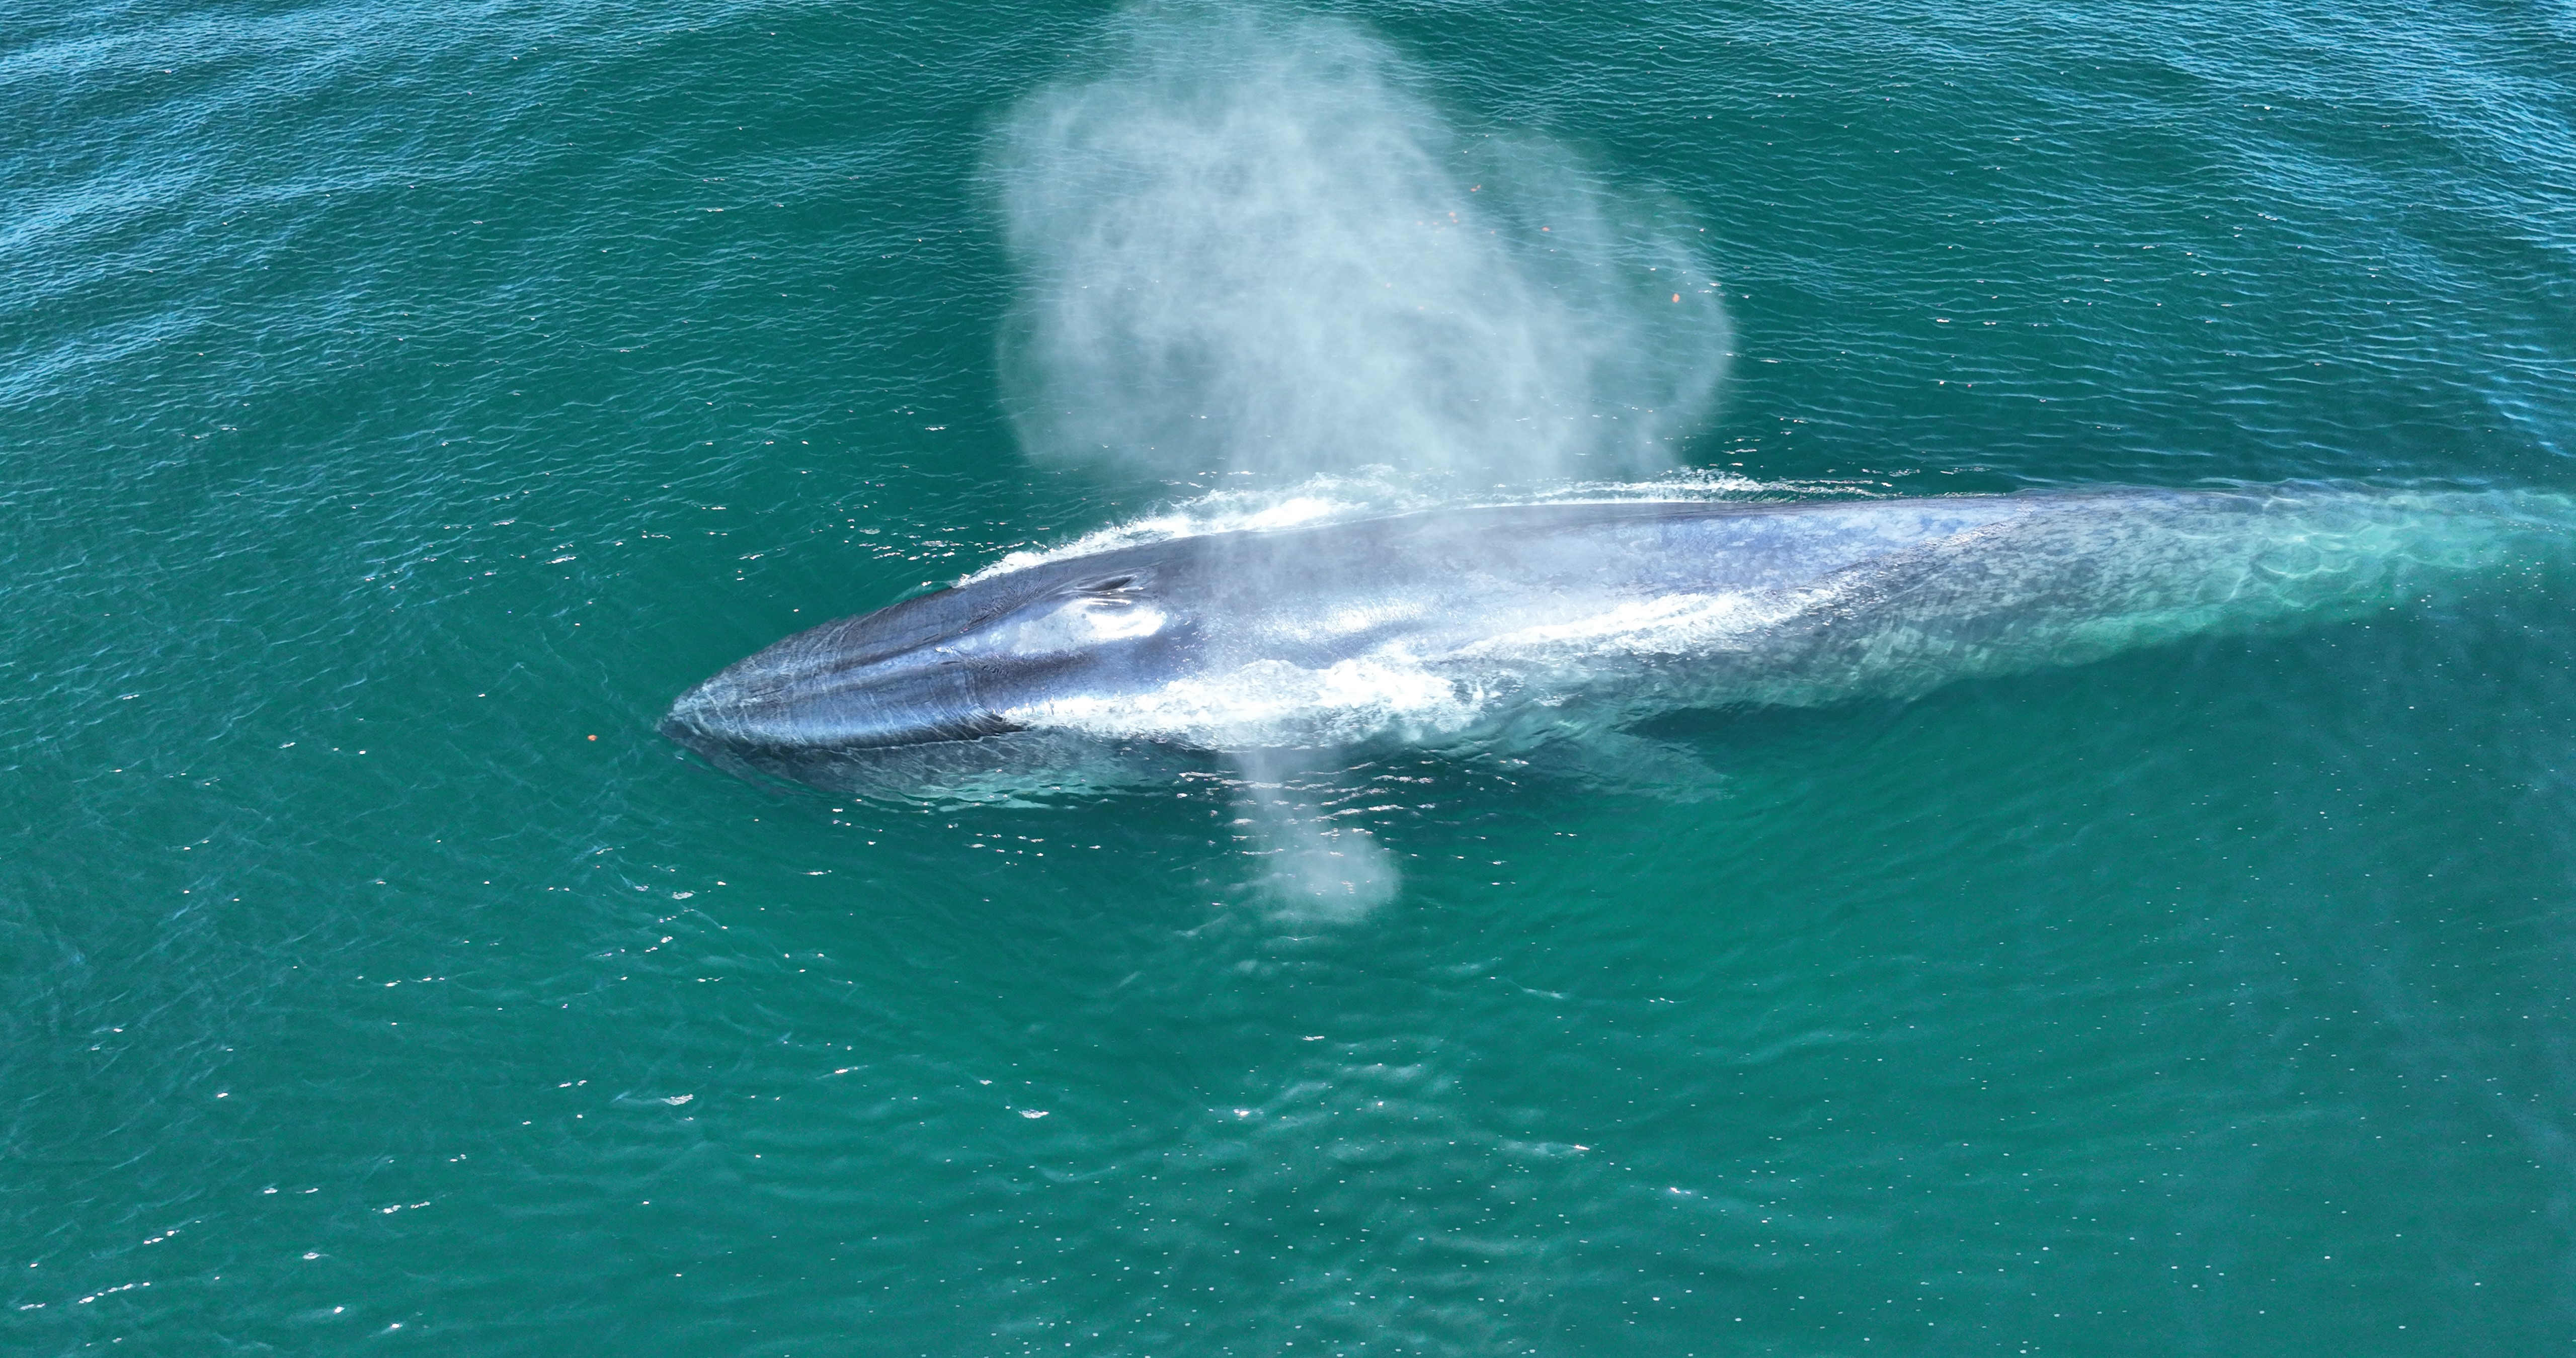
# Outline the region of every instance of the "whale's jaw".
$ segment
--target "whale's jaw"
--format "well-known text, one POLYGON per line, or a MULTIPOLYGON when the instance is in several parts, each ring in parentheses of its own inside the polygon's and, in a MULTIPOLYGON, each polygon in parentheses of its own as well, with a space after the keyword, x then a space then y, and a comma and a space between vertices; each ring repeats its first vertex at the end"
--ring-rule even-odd
POLYGON ((806 633, 781 642, 737 664, 681 695, 658 725, 662 735, 710 757, 779 755, 822 750, 853 750, 971 739, 1020 729, 979 700, 979 666, 963 661, 905 654, 870 663, 853 663, 806 633))

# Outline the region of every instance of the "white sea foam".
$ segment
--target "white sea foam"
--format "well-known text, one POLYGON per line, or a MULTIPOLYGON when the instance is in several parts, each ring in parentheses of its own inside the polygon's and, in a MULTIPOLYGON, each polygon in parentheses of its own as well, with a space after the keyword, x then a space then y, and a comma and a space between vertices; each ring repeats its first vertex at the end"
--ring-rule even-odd
MULTIPOLYGON (((1618 601, 1600 612, 1507 630, 1442 654, 1425 655, 1400 642, 1314 668, 1272 658, 1193 675, 1136 694, 1065 694, 1003 714, 1022 725, 1118 740, 1151 740, 1206 750, 1313 749, 1391 742, 1435 745, 1469 734, 1511 708, 1550 704, 1615 679, 1644 659, 1700 658, 1756 644, 1766 631, 1831 603, 1835 589, 1818 587, 1766 592, 1682 593, 1618 601)), ((1297 634, 1370 631, 1386 620, 1382 613, 1340 626, 1322 619, 1297 634)))
POLYGON ((1486 712, 1493 694, 1475 679, 1453 677, 1400 650, 1387 650, 1312 669, 1273 659, 1186 678, 1130 696, 1068 695, 1003 714, 1025 725, 1070 730, 1102 738, 1159 740, 1213 751, 1343 746, 1383 739, 1427 741, 1465 731, 1486 712))
POLYGON ((1495 487, 1469 494, 1407 480, 1388 468, 1368 468, 1352 473, 1322 473, 1287 484, 1212 491, 1171 504, 1153 513, 1098 529, 1057 545, 1015 551, 958 581, 965 584, 1037 565, 1128 547, 1219 533, 1311 527, 1357 519, 1430 510, 1529 504, 1640 502, 1700 502, 1866 496, 1886 493, 1874 485, 1826 481, 1759 481, 1732 473, 1691 470, 1646 480, 1573 482, 1535 487, 1495 487))
POLYGON ((1825 605, 1834 592, 1828 588, 1787 591, 1706 593, 1684 592, 1625 601, 1597 614, 1508 630, 1460 651, 1461 658, 1489 658, 1525 666, 1562 663, 1616 656, 1683 656, 1704 655, 1742 645, 1769 628, 1825 605))
POLYGON ((1285 487, 1210 492, 1151 514, 1098 529, 1062 544, 1013 552, 961 581, 979 580, 1041 564, 1133 546, 1224 532, 1273 530, 1308 526, 1440 505, 1440 498, 1384 480, 1323 475, 1285 487))

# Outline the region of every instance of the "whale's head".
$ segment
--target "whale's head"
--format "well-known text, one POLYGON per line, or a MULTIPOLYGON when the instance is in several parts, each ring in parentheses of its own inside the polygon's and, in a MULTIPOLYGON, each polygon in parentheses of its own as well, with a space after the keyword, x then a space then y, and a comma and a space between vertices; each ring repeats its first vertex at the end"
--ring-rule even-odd
POLYGON ((737 663, 680 696, 660 725, 664 734, 709 756, 794 756, 966 740, 1022 729, 1025 715, 1064 695, 1156 685, 1192 631, 1159 587, 1170 565, 1132 549, 1005 573, 797 633, 737 663))

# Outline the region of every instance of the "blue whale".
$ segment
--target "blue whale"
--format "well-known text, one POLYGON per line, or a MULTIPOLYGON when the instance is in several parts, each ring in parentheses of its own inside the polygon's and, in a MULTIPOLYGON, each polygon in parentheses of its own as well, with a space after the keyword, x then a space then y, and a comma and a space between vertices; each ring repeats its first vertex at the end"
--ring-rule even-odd
POLYGON ((667 736, 717 759, 798 775, 882 751, 932 749, 947 770, 1046 763, 1088 746, 1226 753, 1455 743, 1615 728, 1673 707, 1826 703, 1859 696, 1912 695, 1963 677, 2092 660, 2183 636, 2358 614, 2421 595, 2428 582, 2494 566, 2534 516, 2492 495, 2279 486, 1765 502, 1625 501, 1477 506, 1261 531, 1215 532, 1039 561, 795 634, 726 669, 681 696, 661 725, 667 736))

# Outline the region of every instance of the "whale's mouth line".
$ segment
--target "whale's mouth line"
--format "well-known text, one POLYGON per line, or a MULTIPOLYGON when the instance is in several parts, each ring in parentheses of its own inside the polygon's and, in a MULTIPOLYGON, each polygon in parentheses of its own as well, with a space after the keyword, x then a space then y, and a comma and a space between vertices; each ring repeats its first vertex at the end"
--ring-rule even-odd
POLYGON ((768 736, 751 730, 731 730, 698 721, 675 709, 657 722, 657 733, 701 754, 747 757, 808 757, 934 744, 955 744, 1035 729, 1029 724, 988 712, 944 717, 898 734, 881 737, 844 735, 821 739, 768 736))
POLYGON ((754 685, 722 676, 684 692, 656 724, 661 735, 703 754, 797 757, 833 752, 964 741, 1026 729, 1026 724, 1003 715, 982 698, 974 667, 948 660, 903 671, 874 682, 852 676, 862 666, 840 663, 754 685))

